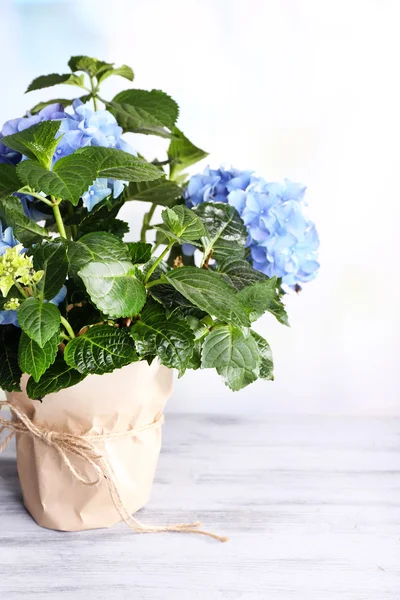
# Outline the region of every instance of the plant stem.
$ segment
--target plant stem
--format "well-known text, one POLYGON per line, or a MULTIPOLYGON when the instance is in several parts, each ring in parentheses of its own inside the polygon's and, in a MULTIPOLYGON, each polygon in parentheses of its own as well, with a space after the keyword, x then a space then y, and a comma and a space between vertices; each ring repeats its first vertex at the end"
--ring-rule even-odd
POLYGON ((90 77, 91 92, 93 101, 94 109, 96 111, 98 110, 97 97, 97 89, 94 83, 94 78, 92 77, 90 77))
POLYGON ((148 289, 156 285, 159 285, 165 283, 165 280, 163 278, 159 278, 161 279, 154 280, 148 283, 147 284, 147 289, 148 289))
POLYGON ((149 211, 144 215, 143 220, 143 224, 141 230, 140 237, 140 241, 145 243, 146 241, 146 233, 149 228, 151 220, 153 216, 157 206, 156 204, 152 204, 152 205, 149 211))
POLYGON ((14 284, 15 286, 24 298, 28 298, 29 296, 22 286, 21 286, 19 282, 15 281, 14 280, 14 284))
POLYGON ((61 237, 67 239, 67 236, 63 221, 60 210, 59 205, 59 203, 54 203, 56 204, 51 204, 52 206, 55 219, 58 229, 59 232, 61 237))
POLYGON ((31 190, 32 189, 28 186, 24 186, 24 187, 18 190, 18 193, 25 193, 41 201, 50 206, 52 206, 52 202, 43 196, 31 190))
POLYGON ((148 281, 150 277, 164 257, 168 253, 175 242, 173 241, 168 244, 168 245, 164 250, 157 258, 153 264, 149 269, 146 275, 144 282, 146 284, 148 281))
POLYGON ((75 338, 75 335, 73 330, 66 318, 61 315, 60 319, 62 324, 65 328, 71 338, 75 338))

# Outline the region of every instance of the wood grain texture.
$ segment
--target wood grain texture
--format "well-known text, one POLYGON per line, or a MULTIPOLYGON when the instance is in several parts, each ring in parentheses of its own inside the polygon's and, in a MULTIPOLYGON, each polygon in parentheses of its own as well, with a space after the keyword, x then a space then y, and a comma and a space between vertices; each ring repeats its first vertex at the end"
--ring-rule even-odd
POLYGON ((21 506, 13 444, 0 459, 0 599, 19 600, 26 595, 31 600, 100 600, 104 599, 131 600, 400 600, 400 419, 335 417, 291 417, 263 416, 259 418, 173 414, 168 417, 164 430, 164 446, 150 505, 140 513, 141 521, 160 524, 201 519, 207 528, 230 536, 230 543, 223 544, 198 536, 183 534, 134 535, 122 523, 113 529, 69 534, 40 529, 21 506))

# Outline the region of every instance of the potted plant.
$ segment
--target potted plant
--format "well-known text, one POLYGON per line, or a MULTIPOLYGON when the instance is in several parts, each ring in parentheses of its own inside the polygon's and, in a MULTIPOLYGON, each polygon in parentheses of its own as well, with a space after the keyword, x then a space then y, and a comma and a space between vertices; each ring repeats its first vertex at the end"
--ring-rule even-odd
MULTIPOLYGON (((159 530, 142 526, 129 516, 147 503, 160 449, 163 408, 171 392, 173 368, 181 376, 189 369, 215 369, 233 391, 238 390, 260 378, 273 380, 273 366, 270 345, 253 328, 253 322, 268 310, 282 323, 288 325, 282 297, 286 291, 312 279, 317 271, 318 238, 314 225, 303 215, 304 186, 287 182, 283 184, 269 183, 246 170, 209 169, 188 179, 185 169, 207 156, 177 128, 178 106, 164 91, 129 88, 108 101, 102 98, 100 87, 106 78, 117 75, 133 81, 132 69, 77 55, 68 62, 71 73, 42 76, 32 81, 27 92, 66 83, 79 91, 77 100, 52 100, 38 104, 25 116, 4 124, 0 140, 0 383, 14 418, 0 422, 10 438, 16 432, 18 468, 26 507, 40 525, 65 531, 110 526, 122 519, 139 531, 159 530), (124 132, 160 136, 170 141, 166 159, 147 161, 124 140, 124 132), (117 216, 124 203, 134 201, 149 203, 138 242, 124 242, 129 225, 117 216), (160 222, 153 223, 156 207, 162 207, 160 222), (151 229, 153 242, 146 239, 151 229)), ((192 530, 190 526, 178 525, 170 529, 192 530)))

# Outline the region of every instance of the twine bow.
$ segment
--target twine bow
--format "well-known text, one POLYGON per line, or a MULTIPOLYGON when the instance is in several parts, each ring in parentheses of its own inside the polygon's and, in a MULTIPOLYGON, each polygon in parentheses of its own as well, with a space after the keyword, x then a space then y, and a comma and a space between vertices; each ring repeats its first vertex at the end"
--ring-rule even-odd
POLYGON ((141 427, 122 432, 94 435, 78 435, 50 430, 36 424, 18 407, 7 401, 0 401, 0 409, 7 406, 17 419, 12 421, 0 417, 0 436, 4 430, 10 431, 0 446, 0 453, 4 450, 7 444, 15 434, 27 434, 34 438, 39 439, 57 452, 65 466, 80 483, 90 486, 98 485, 103 479, 106 481, 113 503, 121 518, 133 531, 143 533, 176 532, 194 533, 211 537, 222 542, 228 541, 226 537, 199 529, 201 522, 187 524, 183 523, 165 526, 158 526, 144 525, 129 514, 122 499, 114 473, 109 463, 99 452, 94 443, 112 439, 122 439, 128 437, 135 437, 144 432, 161 426, 164 421, 162 414, 158 415, 154 421, 141 427), (71 459, 73 456, 82 458, 91 468, 95 476, 91 479, 77 470, 71 459))

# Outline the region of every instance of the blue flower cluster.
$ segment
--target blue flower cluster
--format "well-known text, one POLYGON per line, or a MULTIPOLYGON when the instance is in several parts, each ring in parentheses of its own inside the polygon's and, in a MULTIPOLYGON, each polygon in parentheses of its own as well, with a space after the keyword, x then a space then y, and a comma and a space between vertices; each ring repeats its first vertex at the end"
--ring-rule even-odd
POLYGON ((269 183, 247 171, 218 169, 214 170, 206 168, 203 174, 196 175, 191 178, 184 194, 187 206, 193 207, 202 202, 226 202, 236 208, 247 227, 248 233, 247 247, 249 247, 253 266, 270 277, 277 276, 287 285, 293 287, 297 284, 313 280, 319 268, 318 257, 319 239, 315 226, 304 214, 304 200, 305 186, 293 183, 286 179, 284 183, 269 183))
MULTIPOLYGON (((13 230, 10 226, 3 230, 2 222, 0 220, 0 255, 4 254, 7 249, 15 247, 19 244, 18 240, 14 236, 13 230)), ((0 310, 0 325, 13 325, 18 327, 17 310, 0 310)), ((62 286, 62 287, 55 297, 50 300, 49 302, 57 306, 65 299, 67 292, 66 286, 62 286)), ((21 253, 25 253, 25 249, 21 249, 21 253)))
MULTIPOLYGON (((4 124, 0 136, 0 163, 5 162, 16 165, 23 157, 5 146, 1 141, 2 137, 21 131, 44 120, 61 120, 59 132, 60 140, 53 158, 53 163, 63 157, 67 156, 80 148, 88 146, 99 146, 119 149, 132 154, 136 154, 133 148, 121 138, 123 131, 112 114, 106 110, 93 111, 88 104, 84 104, 79 100, 75 100, 72 106, 73 113, 66 112, 62 105, 57 103, 48 106, 35 115, 12 120, 4 124)), ((84 206, 90 211, 97 204, 111 194, 116 199, 122 192, 126 182, 103 179, 98 179, 82 197, 84 206)), ((35 214, 30 210, 29 199, 25 197, 23 203, 25 212, 32 218, 40 219, 40 213, 35 214)))

